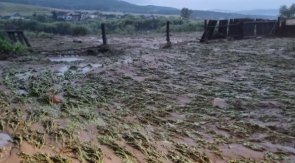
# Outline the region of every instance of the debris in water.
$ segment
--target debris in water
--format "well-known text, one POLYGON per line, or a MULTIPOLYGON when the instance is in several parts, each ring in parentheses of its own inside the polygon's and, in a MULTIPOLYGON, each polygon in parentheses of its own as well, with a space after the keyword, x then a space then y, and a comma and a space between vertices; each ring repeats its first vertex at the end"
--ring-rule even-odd
POLYGON ((54 96, 53 99, 53 103, 60 103, 61 102, 60 98, 59 98, 56 96, 54 96))

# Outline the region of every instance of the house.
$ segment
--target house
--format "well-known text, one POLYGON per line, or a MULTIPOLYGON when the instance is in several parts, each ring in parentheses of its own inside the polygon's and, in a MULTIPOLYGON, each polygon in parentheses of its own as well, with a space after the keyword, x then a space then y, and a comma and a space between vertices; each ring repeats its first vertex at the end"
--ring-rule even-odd
POLYGON ((104 15, 99 12, 82 12, 73 11, 69 12, 57 12, 57 19, 69 21, 81 21, 89 19, 88 18, 94 19, 98 18, 107 19, 117 18, 120 19, 124 16, 123 15, 105 14, 104 15))
POLYGON ((81 16, 80 21, 88 19, 90 16, 89 12, 83 12, 85 13, 81 13, 81 16))
POLYGON ((65 20, 67 15, 67 12, 60 12, 62 11, 56 13, 57 17, 57 19, 65 20))
POLYGON ((94 19, 99 18, 102 14, 99 12, 92 12, 94 13, 89 13, 88 16, 89 18, 94 19))
POLYGON ((80 21, 81 17, 81 13, 77 12, 70 12, 66 14, 66 20, 69 21, 80 21))
POLYGON ((77 12, 73 11, 75 12, 68 12, 65 17, 65 20, 70 21, 77 21, 86 20, 89 16, 88 12, 83 13, 81 12, 77 12))
POLYGON ((11 19, 21 19, 21 17, 19 13, 15 13, 11 15, 10 18, 11 19))
POLYGON ((74 21, 80 21, 81 17, 81 13, 75 12, 71 14, 73 22, 74 21))
POLYGON ((286 25, 289 26, 295 26, 295 18, 291 18, 286 20, 286 25))

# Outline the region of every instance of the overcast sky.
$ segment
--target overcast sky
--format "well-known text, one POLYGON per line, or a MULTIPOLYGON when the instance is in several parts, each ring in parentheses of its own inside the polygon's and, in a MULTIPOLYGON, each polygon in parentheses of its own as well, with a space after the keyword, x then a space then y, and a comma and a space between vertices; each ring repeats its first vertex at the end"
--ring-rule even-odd
POLYGON ((125 0, 125 1, 141 5, 153 5, 166 6, 178 8, 187 7, 191 9, 207 10, 214 9, 230 10, 235 11, 241 10, 256 9, 276 9, 280 7, 280 6, 284 4, 289 5, 295 2, 295 0, 125 0))

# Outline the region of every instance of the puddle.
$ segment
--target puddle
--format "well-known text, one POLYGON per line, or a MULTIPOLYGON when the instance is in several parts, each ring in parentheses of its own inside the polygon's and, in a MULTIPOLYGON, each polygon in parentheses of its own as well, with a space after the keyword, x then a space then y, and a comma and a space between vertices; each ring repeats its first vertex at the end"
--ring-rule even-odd
POLYGON ((89 64, 93 67, 91 68, 95 68, 102 67, 102 64, 89 64))
POLYGON ((68 62, 81 61, 85 59, 74 57, 67 57, 65 58, 49 58, 50 61, 55 62, 68 62))
POLYGON ((87 73, 95 69, 96 68, 102 67, 102 64, 88 64, 88 66, 82 68, 82 73, 87 73))
POLYGON ((5 146, 9 143, 10 140, 12 140, 10 136, 4 133, 0 133, 0 148, 1 148, 5 146))
POLYGON ((82 69, 82 73, 87 73, 95 69, 96 68, 102 67, 102 64, 89 64, 85 65, 81 64, 80 66, 79 64, 80 68, 78 69, 82 69))
POLYGON ((267 143, 260 143, 259 145, 265 148, 269 151, 273 151, 274 152, 278 150, 284 151, 288 153, 291 153, 295 155, 295 148, 294 148, 290 146, 285 146, 277 144, 267 143))
POLYGON ((62 66, 64 67, 61 67, 58 71, 64 74, 67 70, 68 71, 69 68, 66 66, 62 66))
POLYGON ((65 65, 60 65, 62 66, 56 66, 55 68, 55 66, 50 70, 57 72, 57 75, 63 76, 65 72, 67 72, 69 69, 69 67, 65 65))
POLYGON ((191 102, 193 100, 191 98, 186 95, 182 95, 177 97, 178 100, 178 104, 181 105, 185 105, 191 102))
POLYGON ((213 102, 213 106, 216 106, 220 108, 227 108, 228 106, 227 102, 223 99, 219 98, 215 98, 213 102))
POLYGON ((127 57, 123 60, 121 60, 121 63, 128 64, 133 62, 133 59, 131 57, 127 57))
POLYGON ((18 90, 14 93, 21 95, 29 94, 27 93, 29 92, 23 89, 21 89, 19 90, 18 90))
POLYGON ((15 76, 20 79, 21 79, 25 80, 29 78, 32 74, 31 72, 26 72, 24 73, 16 74, 15 76))
POLYGON ((243 158, 251 158, 256 161, 259 160, 263 159, 264 155, 262 152, 255 151, 245 147, 243 145, 239 144, 230 144, 223 147, 221 147, 222 153, 225 158, 236 158, 234 157, 243 158))

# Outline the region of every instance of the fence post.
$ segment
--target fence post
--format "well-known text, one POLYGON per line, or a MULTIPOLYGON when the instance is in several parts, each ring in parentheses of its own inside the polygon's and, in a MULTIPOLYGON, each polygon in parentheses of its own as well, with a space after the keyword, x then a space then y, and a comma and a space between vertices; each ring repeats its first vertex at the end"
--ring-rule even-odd
POLYGON ((204 40, 207 44, 208 41, 208 37, 207 26, 207 20, 205 20, 204 23, 204 40))
POLYGON ((101 25, 102 35, 103 45, 106 45, 107 43, 106 34, 105 29, 105 25, 103 22, 101 25))
POLYGON ((20 42, 23 44, 24 44, 23 38, 21 32, 18 31, 17 34, 18 37, 20 42))
POLYGON ((28 47, 32 47, 31 46, 27 38, 26 37, 23 32, 21 34, 25 42, 28 47))
POLYGON ((170 43, 170 21, 167 21, 166 30, 166 39, 167 43, 170 43))
POLYGON ((243 39, 244 37, 244 23, 243 19, 240 23, 240 36, 241 34, 240 38, 243 39))
POLYGON ((277 28, 278 26, 278 31, 277 32, 280 37, 281 34, 282 24, 281 23, 281 19, 282 18, 278 17, 278 23, 277 28))

